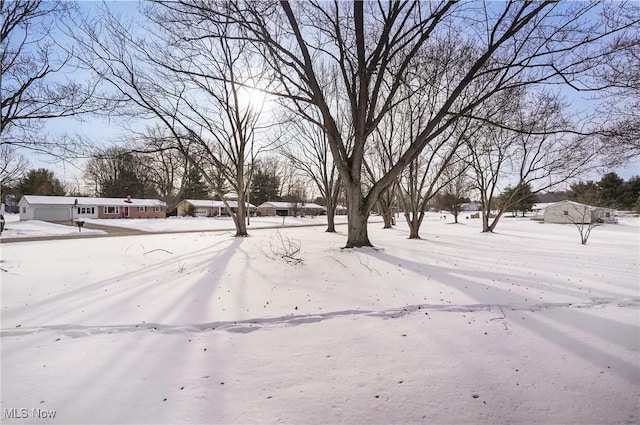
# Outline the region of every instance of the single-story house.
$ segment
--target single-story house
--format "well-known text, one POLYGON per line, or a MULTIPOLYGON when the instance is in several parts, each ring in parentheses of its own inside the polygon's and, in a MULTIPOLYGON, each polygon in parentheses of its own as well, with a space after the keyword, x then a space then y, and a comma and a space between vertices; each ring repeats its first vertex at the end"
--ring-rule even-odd
MULTIPOLYGON (((177 204, 177 216, 187 216, 189 208, 191 207, 195 208, 196 216, 199 217, 211 217, 224 216, 228 215, 225 207, 223 201, 211 200, 200 200, 186 199, 177 204)), ((230 201, 229 199, 228 203, 233 212, 237 212, 237 208, 238 204, 236 200, 230 201)), ((252 211, 256 209, 255 205, 244 203, 252 211)))
POLYGON ((531 220, 544 221, 544 211, 547 207, 556 203, 557 202, 549 202, 547 203, 534 203, 532 207, 533 217, 532 215, 531 220))
POLYGON ((615 214, 615 210, 601 207, 596 207, 566 200, 559 202, 550 204, 544 208, 543 217, 545 223, 570 223, 577 224, 590 223, 618 223, 615 214))
POLYGON ((2 213, 19 213, 19 209, 17 201, 13 195, 6 195, 4 204, 2 206, 2 213))
POLYGON ((346 215, 348 214, 348 210, 346 206, 341 205, 337 205, 335 209, 335 215, 346 215))
POLYGON ((469 212, 479 211, 481 209, 481 205, 479 203, 475 202, 471 202, 467 203, 462 203, 461 206, 460 211, 469 212))
POLYGON ((298 203, 286 202, 265 202, 257 207, 258 213, 263 216, 295 216, 316 215, 320 215, 326 212, 326 208, 314 203, 306 203, 302 202, 298 203))
POLYGON ((62 221, 86 218, 99 218, 103 219, 118 218, 166 218, 166 203, 156 199, 111 198, 76 197, 52 196, 24 195, 18 204, 19 206, 20 220, 62 221))

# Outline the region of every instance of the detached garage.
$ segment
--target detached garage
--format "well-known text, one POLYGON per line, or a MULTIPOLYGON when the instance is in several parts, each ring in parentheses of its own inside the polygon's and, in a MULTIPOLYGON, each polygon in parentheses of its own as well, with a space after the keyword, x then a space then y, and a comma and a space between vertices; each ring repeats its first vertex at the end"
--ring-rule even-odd
POLYGON ((20 220, 36 220, 53 222, 87 218, 166 218, 166 202, 154 199, 108 198, 74 197, 24 195, 18 204, 19 208, 20 220))

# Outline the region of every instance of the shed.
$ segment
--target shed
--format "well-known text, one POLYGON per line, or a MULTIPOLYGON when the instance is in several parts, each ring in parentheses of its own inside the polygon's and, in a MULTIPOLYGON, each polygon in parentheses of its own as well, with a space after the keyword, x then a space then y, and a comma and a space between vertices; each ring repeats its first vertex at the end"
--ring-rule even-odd
POLYGON ((166 218, 166 203, 156 199, 113 198, 74 197, 54 196, 24 195, 18 204, 19 206, 20 220, 63 221, 81 218, 166 218))
POLYGON ((615 210, 601 207, 597 207, 566 200, 548 205, 544 208, 543 217, 545 223, 571 223, 575 224, 606 223, 617 223, 615 215, 615 210))

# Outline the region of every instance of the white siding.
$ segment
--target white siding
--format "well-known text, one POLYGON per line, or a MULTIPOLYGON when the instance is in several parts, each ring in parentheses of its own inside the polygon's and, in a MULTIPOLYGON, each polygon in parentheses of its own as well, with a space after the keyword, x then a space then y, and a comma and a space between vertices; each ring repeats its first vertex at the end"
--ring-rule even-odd
POLYGON ((71 219, 71 209, 67 207, 55 207, 47 206, 43 207, 39 206, 34 208, 33 209, 33 217, 35 220, 48 221, 65 221, 71 219))

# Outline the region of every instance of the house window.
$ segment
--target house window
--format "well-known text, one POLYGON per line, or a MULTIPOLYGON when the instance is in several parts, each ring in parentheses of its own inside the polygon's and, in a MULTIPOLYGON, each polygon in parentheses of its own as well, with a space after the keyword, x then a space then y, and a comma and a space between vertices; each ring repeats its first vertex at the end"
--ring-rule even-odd
POLYGON ((162 207, 154 207, 154 211, 157 212, 162 212, 162 207))
POLYGON ((610 218, 610 212, 605 212, 605 216, 606 218, 610 218))
POLYGON ((563 215, 568 216, 569 214, 569 213, 566 209, 564 212, 563 210, 563 215))
POLYGON ((77 213, 80 214, 94 214, 94 207, 78 207, 77 209, 77 213))
POLYGON ((22 213, 26 213, 26 207, 22 207, 22 213))
POLYGON ((138 212, 146 212, 146 207, 144 206, 141 206, 137 207, 138 212))
POLYGON ((106 206, 108 207, 104 207, 104 213, 107 214, 119 214, 119 207, 117 206, 106 206))

